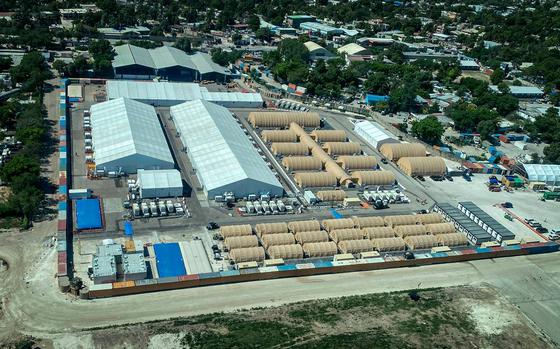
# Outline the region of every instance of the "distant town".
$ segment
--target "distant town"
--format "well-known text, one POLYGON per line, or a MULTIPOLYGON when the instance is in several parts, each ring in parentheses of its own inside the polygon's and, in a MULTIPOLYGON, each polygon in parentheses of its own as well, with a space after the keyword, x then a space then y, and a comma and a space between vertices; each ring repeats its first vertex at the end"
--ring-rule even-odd
POLYGON ((0 348, 432 348, 436 346, 459 348, 552 348, 560 345, 557 327, 560 311, 558 291, 560 218, 560 5, 555 1, 459 1, 276 0, 148 1, 100 0, 91 2, 8 0, 0 4, 0 271, 0 348))

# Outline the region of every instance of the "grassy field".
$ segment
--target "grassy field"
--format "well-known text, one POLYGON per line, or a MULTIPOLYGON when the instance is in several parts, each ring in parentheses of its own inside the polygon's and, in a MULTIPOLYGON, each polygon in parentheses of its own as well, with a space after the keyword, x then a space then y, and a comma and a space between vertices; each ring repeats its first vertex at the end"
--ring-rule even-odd
POLYGON ((550 344, 532 329, 523 316, 492 289, 468 287, 354 296, 289 304, 279 307, 242 310, 232 313, 219 313, 139 324, 93 329, 74 334, 66 334, 63 340, 46 343, 45 347, 65 347, 62 343, 72 346, 114 348, 285 348, 311 349, 340 348, 550 348, 550 344))

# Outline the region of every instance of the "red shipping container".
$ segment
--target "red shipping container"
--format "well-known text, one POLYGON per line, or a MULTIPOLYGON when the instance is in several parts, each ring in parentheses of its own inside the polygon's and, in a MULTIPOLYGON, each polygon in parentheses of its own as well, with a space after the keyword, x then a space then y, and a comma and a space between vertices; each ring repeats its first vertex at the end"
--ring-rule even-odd
POLYGON ((66 231, 66 220, 59 220, 57 224, 57 230, 60 231, 66 231))
POLYGON ((476 251, 473 249, 465 249, 467 250, 462 250, 461 253, 465 255, 470 254, 476 254, 476 251))
POLYGON ((58 276, 63 276, 67 275, 67 264, 65 263, 60 263, 59 262, 57 272, 58 270, 58 276))
POLYGON ((61 263, 66 263, 67 257, 67 253, 65 252, 58 252, 58 261, 59 265, 61 263))
POLYGON ((67 180, 66 177, 60 177, 59 180, 59 185, 65 185, 67 184, 67 180))
POLYGON ((500 246, 493 246, 495 247, 491 247, 489 248, 493 251, 503 251, 503 248, 500 246))
POLYGON ((504 135, 500 135, 499 138, 500 141, 504 143, 509 143, 509 139, 504 135))
POLYGON ((289 83, 288 86, 288 88, 291 88, 292 90, 296 90, 297 86, 295 84, 291 83, 289 83))
POLYGON ((197 274, 193 274, 189 275, 183 275, 178 277, 179 281, 197 280, 199 280, 199 275, 197 274))

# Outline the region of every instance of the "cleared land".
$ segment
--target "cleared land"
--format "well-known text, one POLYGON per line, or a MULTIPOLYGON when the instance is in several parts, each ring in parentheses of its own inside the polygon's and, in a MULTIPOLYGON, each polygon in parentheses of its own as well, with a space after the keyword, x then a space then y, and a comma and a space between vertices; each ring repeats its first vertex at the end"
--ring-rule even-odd
POLYGON ((132 325, 116 326, 87 330, 42 341, 37 338, 37 343, 45 347, 66 348, 74 347, 91 348, 303 348, 503 348, 551 348, 551 344, 533 329, 521 313, 498 294, 495 289, 487 287, 460 287, 456 288, 422 290, 418 292, 400 292, 346 297, 296 303, 278 307, 243 310, 231 313, 218 313, 132 325))

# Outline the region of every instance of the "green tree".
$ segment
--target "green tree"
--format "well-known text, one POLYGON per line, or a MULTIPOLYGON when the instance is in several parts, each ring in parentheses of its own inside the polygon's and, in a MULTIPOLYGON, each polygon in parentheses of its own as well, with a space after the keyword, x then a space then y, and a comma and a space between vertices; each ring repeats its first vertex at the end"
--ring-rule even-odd
POLYGON ((560 142, 554 142, 556 143, 552 143, 544 148, 543 152, 544 154, 544 158, 545 162, 555 164, 560 164, 560 142))
POLYGON ((15 178, 20 176, 23 174, 28 173, 35 176, 39 176, 40 170, 40 165, 36 158, 32 158, 24 154, 17 154, 3 166, 0 170, 0 177, 4 182, 11 183, 15 178))
POLYGON ((192 51, 192 43, 190 39, 185 37, 181 37, 175 42, 174 47, 179 49, 185 52, 190 54, 192 51))
POLYGON ((4 71, 9 70, 13 62, 11 58, 12 57, 0 57, 0 71, 4 71))
POLYGON ((252 14, 249 18, 247 23, 248 23, 250 29, 254 32, 256 32, 260 27, 260 20, 257 15, 252 14))
POLYGON ((412 124, 412 134, 416 137, 432 145, 439 144, 442 136, 444 132, 444 128, 439 121, 436 116, 428 116, 422 120, 416 121, 412 124))
POLYGON ((417 94, 416 93, 416 87, 414 84, 407 82, 401 86, 394 89, 390 92, 389 97, 389 109, 391 112, 406 111, 412 111, 416 105, 415 99, 417 94))
POLYGON ((496 120, 489 119, 487 120, 483 120, 478 123, 477 127, 477 131, 480 135, 480 138, 484 140, 489 140, 491 135, 496 132, 496 120))
POLYGON ((57 71, 60 76, 66 76, 68 73, 68 64, 61 60, 58 60, 58 59, 54 61, 52 65, 55 70, 57 71))
POLYGON ((498 68, 494 70, 490 77, 491 81, 494 85, 496 85, 503 81, 504 77, 505 79, 505 74, 503 70, 500 68, 498 68))

